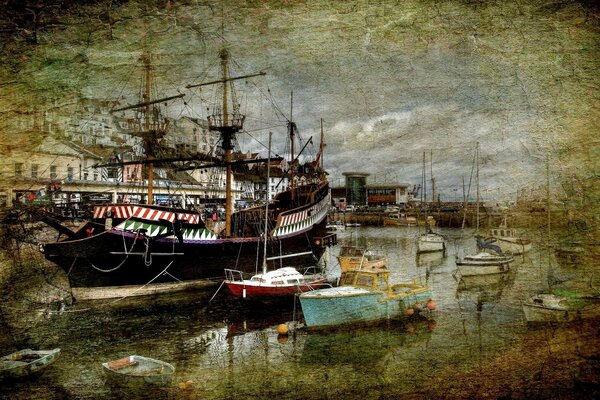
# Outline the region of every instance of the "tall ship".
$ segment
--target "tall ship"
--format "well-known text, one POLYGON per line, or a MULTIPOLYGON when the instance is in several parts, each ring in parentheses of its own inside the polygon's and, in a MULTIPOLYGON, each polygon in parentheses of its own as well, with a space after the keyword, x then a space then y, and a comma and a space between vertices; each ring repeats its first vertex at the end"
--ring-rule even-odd
POLYGON ((136 162, 144 167, 148 182, 147 204, 116 203, 96 205, 90 218, 74 230, 55 225, 60 233, 58 240, 41 244, 40 249, 47 259, 59 265, 67 273, 75 299, 120 297, 124 293, 137 295, 190 288, 222 277, 225 268, 234 268, 249 274, 256 273, 256 260, 261 258, 265 247, 267 259, 274 267, 294 266, 316 262, 324 252, 322 237, 326 235, 326 215, 331 203, 329 185, 322 164, 323 134, 318 154, 313 161, 300 166, 300 154, 294 154, 294 144, 297 128, 290 116, 287 122, 291 154, 287 172, 289 184, 265 204, 235 211, 232 196, 232 168, 248 161, 234 161, 232 154, 236 145, 236 135, 243 132, 245 119, 234 99, 233 85, 235 81, 265 74, 261 73, 242 76, 230 76, 228 72, 229 54, 224 46, 220 52, 221 79, 187 87, 218 85, 222 96, 212 114, 207 117, 209 130, 219 134, 222 158, 207 165, 194 164, 193 168, 222 168, 225 172, 225 219, 223 229, 214 229, 212 220, 206 221, 201 210, 197 210, 153 204, 154 166, 191 160, 159 159, 156 150, 168 128, 168 123, 160 119, 160 105, 181 95, 152 99, 150 90, 153 77, 149 59, 144 60, 144 87, 139 104, 121 108, 113 111, 134 110, 141 116, 137 135, 143 138, 145 158, 136 162), (265 206, 269 217, 265 219, 265 206), (266 239, 268 246, 262 246, 266 239))

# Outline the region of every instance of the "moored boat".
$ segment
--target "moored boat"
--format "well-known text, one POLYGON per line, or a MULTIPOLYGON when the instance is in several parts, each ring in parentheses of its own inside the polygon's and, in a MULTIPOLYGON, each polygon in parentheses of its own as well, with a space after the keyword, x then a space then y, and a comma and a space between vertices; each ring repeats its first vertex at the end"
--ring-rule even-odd
POLYGON ((526 253, 530 251, 532 245, 530 240, 522 237, 512 228, 508 228, 505 217, 503 223, 498 228, 490 229, 490 238, 495 239, 495 243, 505 252, 510 253, 514 255, 518 255, 526 253))
POLYGON ((303 293, 299 297, 306 325, 309 328, 321 328, 360 323, 370 323, 399 318, 409 315, 420 309, 435 308, 434 304, 431 300, 431 292, 427 287, 414 283, 389 284, 389 269, 383 270, 352 270, 341 274, 340 286, 303 293))
POLYGON ((175 370, 174 366, 163 361, 147 357, 136 355, 131 355, 124 358, 103 363, 102 365, 108 385, 119 387, 138 387, 142 388, 149 385, 156 386, 165 386, 171 383, 175 370))
POLYGON ((342 221, 332 221, 328 223, 327 222, 326 229, 329 230, 335 231, 338 230, 345 230, 346 226, 345 225, 342 221))
POLYGON ((332 287, 323 274, 317 272, 315 267, 308 267, 303 274, 293 267, 284 267, 275 270, 255 275, 248 279, 244 279, 241 271, 228 269, 225 270, 226 279, 225 284, 232 294, 237 297, 248 298, 282 297, 296 294, 327 287, 332 287))
POLYGON ((445 236, 437 232, 433 232, 428 225, 426 233, 422 234, 417 237, 417 253, 435 252, 442 251, 446 250, 445 236))
POLYGON ((352 246, 343 246, 337 258, 342 272, 347 272, 354 269, 360 269, 367 270, 372 269, 374 270, 379 269, 383 269, 387 267, 387 258, 383 255, 373 254, 372 251, 360 247, 352 246))
POLYGON ((522 306, 526 321, 531 322, 568 322, 581 319, 600 317, 600 297, 596 296, 592 297, 579 295, 569 291, 557 291, 554 293, 545 293, 537 294, 524 301, 522 306))
POLYGON ((474 255, 469 255, 456 258, 456 264, 461 275, 461 276, 484 275, 489 274, 504 273, 509 271, 510 265, 514 260, 513 256, 508 255, 492 254, 486 251, 482 251, 474 255))
POLYGON ((51 350, 40 350, 24 349, 0 358, 0 380, 5 380, 22 379, 41 375, 46 367, 54 362, 60 353, 60 349, 56 348, 51 350))
POLYGON ((436 219, 432 216, 427 216, 424 218, 417 218, 416 216, 408 215, 404 213, 399 213, 395 214, 390 214, 383 218, 383 225, 411 226, 425 226, 434 227, 436 224, 436 219))
POLYGON ((383 218, 383 226, 389 225, 408 226, 417 226, 417 218, 413 216, 409 216, 404 213, 398 213, 394 214, 390 214, 383 218))

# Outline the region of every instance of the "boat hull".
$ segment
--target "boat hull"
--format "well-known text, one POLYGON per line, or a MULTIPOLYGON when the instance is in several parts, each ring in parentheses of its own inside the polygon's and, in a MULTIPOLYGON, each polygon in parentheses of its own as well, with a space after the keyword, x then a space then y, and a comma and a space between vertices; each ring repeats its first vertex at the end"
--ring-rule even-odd
POLYGON ((54 362, 60 353, 60 348, 50 350, 33 350, 27 349, 16 352, 4 357, 0 358, 0 381, 9 380, 19 380, 34 377, 38 377, 44 372, 46 367, 54 362))
MULTIPOLYGON (((259 238, 239 239, 221 239, 206 241, 184 241, 180 244, 177 239, 169 238, 147 241, 134 233, 110 230, 88 238, 63 242, 46 243, 43 250, 46 258, 62 267, 68 275, 72 288, 91 288, 139 285, 151 283, 173 283, 198 280, 215 279, 222 277, 224 268, 235 268, 248 273, 254 272, 257 254, 262 255, 263 245, 259 238)), ((322 236, 325 222, 323 221, 306 232, 280 239, 268 251, 278 252, 280 248, 285 250, 284 254, 295 254, 311 250, 313 255, 285 258, 281 260, 284 266, 314 263, 324 253, 324 248, 316 245, 313 238, 322 236)), ((276 266, 280 265, 277 259, 276 266)))
POLYGON ((436 235, 432 237, 426 235, 418 237, 417 242, 417 253, 423 253, 432 252, 445 251, 446 248, 444 238, 436 235))
POLYGON ((317 281, 306 284, 296 285, 292 284, 288 285, 253 285, 248 283, 225 281, 225 284, 233 296, 244 298, 255 298, 259 297, 263 298, 270 297, 276 297, 289 296, 331 286, 325 278, 317 281))
POLYGON ((171 383, 175 369, 171 364, 162 361, 135 355, 126 358, 132 361, 118 367, 112 367, 122 360, 118 360, 102 364, 106 380, 109 385, 113 387, 123 387, 141 389, 151 386, 165 386, 171 383))
POLYGON ((508 272, 510 269, 510 262, 505 262, 497 264, 487 264, 489 265, 481 264, 466 264, 457 262, 457 266, 461 276, 469 276, 486 275, 504 273, 508 272))
POLYGON ((308 328, 315 329, 361 323, 370 323, 401 318, 407 315, 407 309, 416 304, 426 302, 431 298, 429 290, 414 295, 401 298, 391 297, 385 292, 369 291, 361 294, 322 296, 313 296, 313 292, 299 296, 304 318, 308 328))
MULTIPOLYGON (((137 285, 143 287, 159 284, 168 284, 177 290, 187 287, 176 283, 201 280, 221 279, 225 268, 233 268, 249 273, 254 272, 256 259, 262 257, 264 240, 259 226, 265 211, 258 209, 245 210, 234 214, 233 223, 236 234, 230 238, 225 238, 206 228, 199 214, 187 210, 145 205, 114 204, 95 207, 93 221, 73 232, 70 238, 42 244, 40 248, 47 259, 61 266, 69 277, 71 289, 117 287, 137 285)), ((326 218, 330 203, 329 189, 326 182, 315 187, 310 185, 310 195, 302 194, 307 204, 282 211, 273 216, 273 225, 267 250, 267 257, 282 257, 267 267, 272 268, 305 264, 312 264, 321 257, 325 249, 323 239, 326 235, 326 218)), ((288 205, 290 191, 279 193, 277 200, 288 205)), ((142 295, 153 291, 139 290, 134 295, 142 295)), ((105 290, 102 297, 107 298, 105 290)))
POLYGON ((570 322, 581 318, 580 311, 574 310, 550 308, 531 304, 524 303, 522 308, 526 319, 529 322, 570 322))
POLYGON ((525 254, 531 250, 532 245, 528 240, 513 238, 506 238, 494 236, 492 237, 497 240, 494 244, 499 246, 503 252, 508 253, 515 255, 525 254))
POLYGON ((416 226, 418 225, 416 220, 412 220, 391 218, 384 218, 383 221, 383 225, 386 226, 416 226))

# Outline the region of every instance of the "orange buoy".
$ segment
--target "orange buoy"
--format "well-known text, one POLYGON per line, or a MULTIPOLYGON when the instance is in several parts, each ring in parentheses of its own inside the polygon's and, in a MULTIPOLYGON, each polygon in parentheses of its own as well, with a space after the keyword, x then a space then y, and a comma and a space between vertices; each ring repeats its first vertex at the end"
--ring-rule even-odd
POLYGON ((433 300, 429 300, 427 303, 427 308, 431 311, 435 310, 437 305, 436 306, 436 302, 433 300))
POLYGON ((412 308, 408 308, 406 312, 408 316, 412 316, 415 312, 416 311, 412 308))
POLYGON ((277 331, 279 335, 287 335, 289 331, 287 325, 285 324, 279 324, 277 327, 277 331))

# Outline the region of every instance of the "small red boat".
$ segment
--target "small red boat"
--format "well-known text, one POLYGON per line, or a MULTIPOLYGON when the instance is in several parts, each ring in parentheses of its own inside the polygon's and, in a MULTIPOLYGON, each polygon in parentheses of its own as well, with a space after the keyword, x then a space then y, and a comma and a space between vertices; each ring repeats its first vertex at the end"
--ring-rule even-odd
POLYGON ((308 267, 303 274, 299 272, 293 267, 285 267, 255 275, 248 279, 243 279, 243 273, 238 270, 225 269, 226 278, 225 283, 232 294, 237 297, 247 298, 251 298, 273 296, 273 297, 290 295, 327 287, 331 287, 331 285, 324 276, 316 271, 316 267, 308 267))

